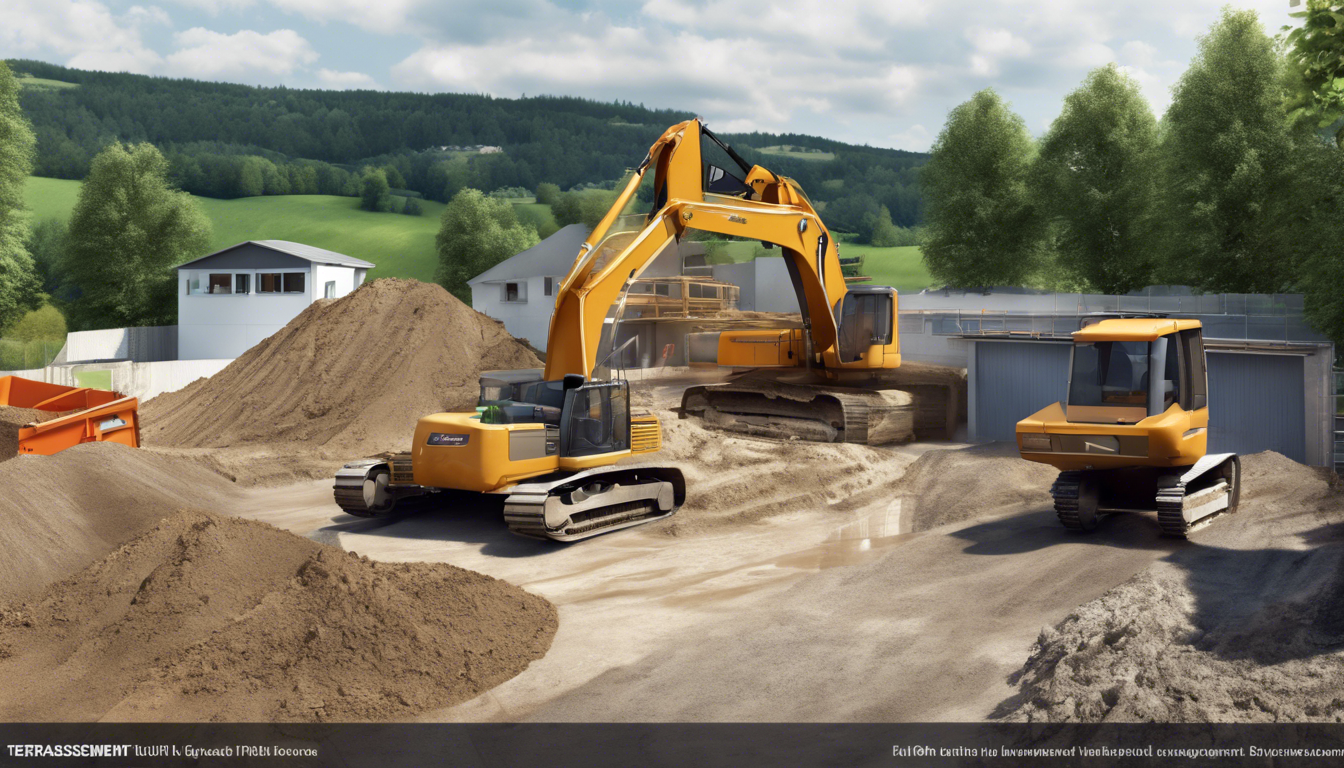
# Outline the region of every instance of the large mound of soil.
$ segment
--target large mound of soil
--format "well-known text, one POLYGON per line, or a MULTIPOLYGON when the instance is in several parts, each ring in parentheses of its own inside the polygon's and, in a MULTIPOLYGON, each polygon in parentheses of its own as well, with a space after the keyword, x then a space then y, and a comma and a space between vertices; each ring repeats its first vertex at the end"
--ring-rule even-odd
POLYGON ((232 486, 224 477, 193 462, 109 443, 91 443, 75 446, 53 456, 22 456, 0 464, 0 563, 0 602, 29 595, 55 581, 73 574, 145 530, 167 514, 186 505, 209 505, 232 486))
POLYGON ((316 302, 287 325, 214 376, 153 399, 142 408, 142 433, 146 444, 182 447, 223 447, 267 443, 337 452, 350 458, 407 448, 417 420, 428 413, 470 409, 477 400, 479 375, 482 370, 540 367, 539 360, 497 322, 471 309, 437 285, 398 279, 379 279, 340 299, 316 302))
POLYGON ((102 560, 25 603, 9 604, 0 613, 0 719, 33 721, 74 720, 292 721, 402 718, 467 699, 519 673, 548 649, 558 621, 550 603, 499 580, 444 564, 376 562, 304 539, 262 523, 190 511, 174 514, 102 560))
POLYGON ((1302 466, 1274 452, 1243 457, 1243 491, 1240 512, 1219 521, 1140 574, 1076 610, 1056 626, 1043 630, 1025 666, 1015 675, 1021 694, 1002 705, 999 714, 1017 720, 1044 721, 1265 722, 1344 721, 1344 547, 1340 547, 1344 502, 1328 471, 1302 466), (1238 527, 1253 527, 1260 549, 1219 547, 1220 539, 1246 538, 1238 527))
POLYGON ((896 488, 903 499, 903 510, 912 531, 921 531, 956 522, 1052 507, 1051 486, 1058 473, 1054 467, 1021 459, 1015 446, 1007 442, 963 448, 931 451, 919 457, 906 471, 896 488))

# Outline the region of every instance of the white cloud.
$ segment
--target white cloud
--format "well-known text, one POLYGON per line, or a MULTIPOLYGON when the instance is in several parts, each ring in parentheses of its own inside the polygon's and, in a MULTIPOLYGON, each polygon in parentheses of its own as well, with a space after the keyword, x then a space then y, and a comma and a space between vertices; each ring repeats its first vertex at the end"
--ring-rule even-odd
POLYGON ((1031 55, 1033 49, 1030 43, 1014 34, 1009 29, 997 28, 974 27, 965 32, 965 37, 971 44, 974 50, 970 58, 970 70, 976 75, 993 77, 999 74, 1002 60, 1007 59, 1020 59, 1031 55))
POLYGON ((270 75, 287 75, 304 65, 315 63, 319 56, 305 39, 293 30, 283 29, 263 34, 248 29, 230 35, 196 27, 174 35, 174 39, 178 49, 165 58, 171 72, 192 77, 216 77, 263 73, 270 75))
POLYGON ((378 87, 373 77, 363 73, 350 71, 335 71, 330 69, 322 68, 317 71, 318 79, 326 87, 336 89, 374 89, 378 87))
POLYGON ((91 0, 8 0, 0 6, 0 45, 17 54, 40 55, 52 53, 74 67, 109 71, 152 72, 161 62, 161 58, 143 42, 138 25, 145 20, 139 13, 118 19, 104 3, 91 0))
POLYGON ((217 16, 222 12, 243 10, 254 6, 257 0, 172 0, 172 2, 206 12, 213 16, 217 16))

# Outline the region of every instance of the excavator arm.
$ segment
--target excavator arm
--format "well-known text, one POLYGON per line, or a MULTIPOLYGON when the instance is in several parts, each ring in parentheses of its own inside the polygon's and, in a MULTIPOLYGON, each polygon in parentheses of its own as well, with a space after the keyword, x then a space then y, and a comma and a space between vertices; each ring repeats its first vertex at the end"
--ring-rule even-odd
POLYGON ((584 243, 572 269, 560 285, 548 339, 545 380, 558 380, 571 373, 589 377, 598 363, 599 346, 613 306, 656 255, 691 229, 771 243, 781 248, 794 283, 814 361, 838 343, 836 308, 847 293, 835 242, 808 200, 791 180, 758 166, 750 166, 694 119, 670 127, 655 144, 600 223, 584 243), (629 218, 623 216, 648 171, 654 171, 654 209, 635 226, 621 226, 629 218), (746 175, 741 179, 703 162, 701 148, 702 134, 723 148, 746 175))

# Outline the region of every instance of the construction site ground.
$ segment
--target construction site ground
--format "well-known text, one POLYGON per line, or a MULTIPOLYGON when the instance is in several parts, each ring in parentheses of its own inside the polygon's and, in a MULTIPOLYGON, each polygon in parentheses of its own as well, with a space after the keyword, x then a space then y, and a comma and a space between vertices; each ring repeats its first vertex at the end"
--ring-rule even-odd
MULTIPOLYGON (((631 375, 633 402, 664 422, 664 448, 650 459, 682 468, 689 488, 686 505, 671 519, 564 546, 508 534, 496 499, 442 494, 428 510, 390 521, 345 516, 332 501, 330 476, 343 460, 404 446, 405 424, 379 428, 402 394, 388 394, 364 408, 339 398, 361 369, 353 350, 380 327, 367 313, 420 312, 406 295, 429 289, 388 285, 355 293, 369 308, 342 324, 337 305, 316 305, 299 320, 326 317, 321 335, 291 328, 293 367, 320 372, 319 384, 283 380, 256 354, 235 369, 146 408, 148 448, 85 444, 56 455, 0 462, 0 574, 7 576, 0 602, 0 715, 12 720, 221 719, 225 720, 636 721, 1326 720, 1344 720, 1344 501, 1333 475, 1269 453, 1246 456, 1241 510, 1182 542, 1160 537, 1153 515, 1112 515, 1088 536, 1069 534, 1054 519, 1049 492, 1055 470, 1019 459, 1011 446, 929 442, 880 447, 769 440, 712 431, 675 413, 685 386, 714 380, 711 374, 631 375), (307 415, 270 432, 239 426, 271 403, 229 395, 269 383, 307 415), (350 359, 347 375, 328 374, 322 345, 350 359)), ((469 333, 496 346, 484 359, 474 346, 436 348, 434 333, 414 341, 426 368, 414 372, 449 398, 467 398, 481 366, 536 361, 482 319, 469 333)), ((437 287, 425 301, 459 311, 437 287)))
MULTIPOLYGON (((636 395, 668 421, 667 458, 686 468, 695 499, 673 520, 564 547, 511 536, 494 506, 451 499, 439 509, 389 523, 344 517, 331 503, 328 482, 291 485, 280 494, 251 490, 235 511, 378 560, 445 562, 507 580, 556 604, 561 623, 549 652, 516 677, 474 700, 421 716, 428 721, 975 721, 1016 716, 1026 698, 1019 675, 1036 641, 1081 607, 1155 571, 1188 583, 1201 604, 1191 615, 1212 635, 1244 621, 1249 611, 1313 598, 1312 590, 1342 574, 1339 544, 1326 527, 1344 520, 1340 499, 1323 486, 1299 508, 1269 503, 1254 485, 1280 471, 1289 487, 1317 473, 1273 455, 1247 457, 1249 497, 1242 511, 1184 543, 1160 537, 1154 519, 1136 515, 1111 516, 1089 537, 1064 532, 1053 516, 1048 491, 1054 470, 1022 461, 1002 447, 919 443, 889 448, 775 442, 711 432, 668 411, 688 379, 648 381, 636 395), (1291 564, 1312 559, 1312 577, 1295 574, 1291 564)), ((1316 649, 1320 665, 1344 672, 1343 632, 1316 649)), ((1144 601, 1170 599, 1139 591, 1112 608, 1123 626, 1144 601)), ((1093 719, 1105 719, 1113 683, 1097 683, 1093 719)), ((1344 714, 1344 706, 1329 695, 1314 720, 1344 714)), ((1208 719, 1243 719, 1233 707, 1208 719)), ((1177 655, 1185 637, 1163 638, 1177 655)))

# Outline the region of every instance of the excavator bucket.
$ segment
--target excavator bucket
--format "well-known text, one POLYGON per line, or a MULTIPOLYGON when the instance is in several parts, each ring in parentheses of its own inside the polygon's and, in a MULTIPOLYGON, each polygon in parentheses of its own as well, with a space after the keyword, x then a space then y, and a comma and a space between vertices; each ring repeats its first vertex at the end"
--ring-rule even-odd
POLYGON ((52 384, 10 376, 0 377, 0 405, 66 414, 58 418, 21 427, 18 434, 19 454, 51 455, 78 444, 89 442, 115 442, 139 448, 138 399, 109 391, 52 384))

